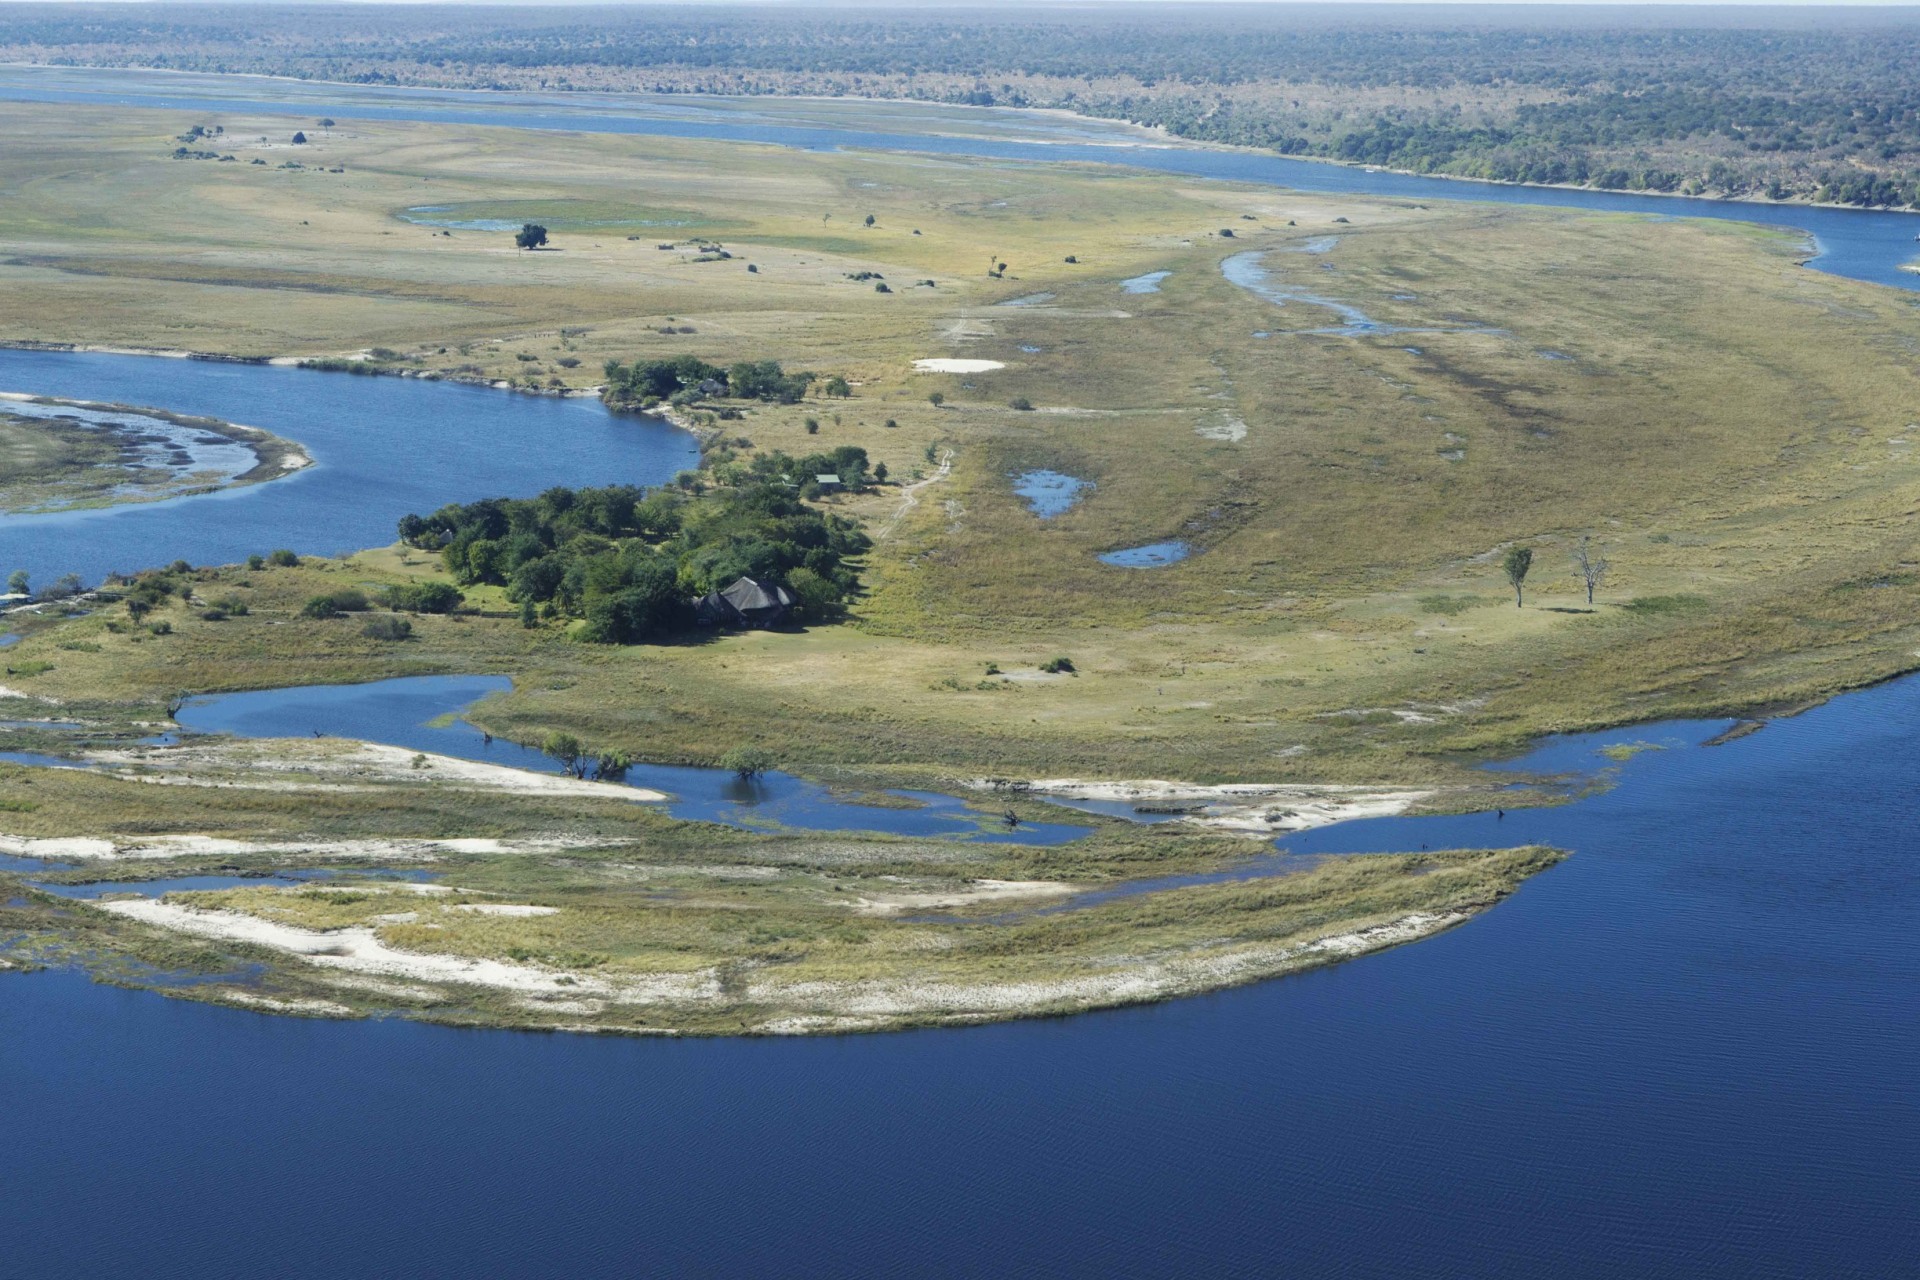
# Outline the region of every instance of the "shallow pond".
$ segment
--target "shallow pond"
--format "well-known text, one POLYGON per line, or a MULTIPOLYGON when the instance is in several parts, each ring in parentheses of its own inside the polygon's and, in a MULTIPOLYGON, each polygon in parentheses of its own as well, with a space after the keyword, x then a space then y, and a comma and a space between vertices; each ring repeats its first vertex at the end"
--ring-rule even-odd
MULTIPOLYGON (((511 689, 510 679, 492 676, 408 677, 358 685, 312 687, 231 694, 193 700, 177 717, 182 726, 202 732, 258 738, 323 736, 357 739, 546 773, 558 773, 561 766, 534 748, 488 737, 458 716, 482 698, 511 689)), ((896 790, 885 793, 894 803, 864 804, 809 781, 776 771, 746 781, 723 769, 641 764, 627 772, 627 785, 668 792, 667 810, 677 818, 721 823, 749 829, 790 828, 884 832, 896 835, 1044 845, 1063 843, 1087 834, 1088 827, 1063 823, 1024 823, 1009 831, 996 812, 972 809, 963 799, 924 791, 896 790)))
POLYGON ((1139 295, 1159 293, 1161 283, 1172 275, 1170 271, 1161 270, 1144 274, 1120 281, 1120 288, 1124 293, 1139 295))
POLYGON ((1026 500, 1033 514, 1044 520, 1063 514, 1077 504, 1083 492, 1094 487, 1092 483, 1063 473, 1041 469, 1019 473, 1015 478, 1012 492, 1026 500))
POLYGON ((1137 568, 1160 567, 1177 563, 1190 557, 1192 553, 1191 545, 1183 541, 1168 541, 1107 552, 1097 556, 1101 562, 1118 567, 1137 568))

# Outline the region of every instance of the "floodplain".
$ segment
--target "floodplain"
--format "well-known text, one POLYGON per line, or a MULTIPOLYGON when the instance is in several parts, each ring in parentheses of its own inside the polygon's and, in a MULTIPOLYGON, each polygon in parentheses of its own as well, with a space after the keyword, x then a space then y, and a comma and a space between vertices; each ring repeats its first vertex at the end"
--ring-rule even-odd
MULTIPOLYGON (((961 1021, 1152 999, 1322 963, 1459 923, 1559 857, 1542 849, 1307 860, 1282 878, 1184 887, 1009 920, 998 913, 1102 885, 1229 868, 1260 848, 1242 826, 1095 818, 1085 839, 1048 847, 743 831, 671 820, 628 798, 512 792, 365 758, 337 740, 145 744, 186 694, 461 672, 511 674, 515 688, 468 713, 498 738, 536 745, 557 732, 638 760, 708 766, 749 745, 788 771, 875 798, 905 786, 975 796, 988 819, 1059 820, 1031 784, 1084 788, 1349 787, 1431 811, 1517 803, 1477 765, 1546 732, 1793 708, 1912 667, 1917 555, 1906 519, 1920 490, 1909 411, 1920 319, 1897 292, 1807 271, 1800 238, 1741 223, 1296 193, 1103 168, 489 128, 50 107, 10 108, 0 142, 19 180, 0 196, 1 342, 180 352, 490 384, 502 395, 593 394, 608 360, 768 361, 846 380, 847 396, 680 409, 716 485, 758 453, 858 445, 891 480, 818 502, 873 538, 844 621, 662 645, 592 645, 560 619, 528 624, 502 588, 468 584, 462 611, 410 618, 404 639, 302 608, 318 594, 444 580, 438 555, 400 544, 283 566, 198 565, 139 626, 114 604, 9 614, 8 745, 94 767, 0 766, 9 853, 75 867, 12 878, 10 963, 111 956, 217 976, 242 958, 270 976, 169 986, 170 994, 338 1016, 387 1008, 444 1020, 624 1030, 817 1031, 961 1021), (258 887, 75 909, 59 882, 147 875, 159 848, 168 875, 300 868, 321 848, 342 868, 431 867, 439 894, 379 885, 258 887), (1016 486, 1037 471, 1080 482, 1073 504, 1042 518, 1016 486), (1590 601, 1572 562, 1582 543, 1609 563, 1590 601), (1534 553, 1519 605, 1501 562, 1517 546, 1534 553), (1172 543, 1185 555, 1116 566, 1112 553, 1172 543), (543 225, 548 245, 523 252, 506 229, 543 225), (173 157, 193 125, 213 158, 173 157)), ((1287 829, 1287 803, 1254 804, 1252 833, 1287 829)))

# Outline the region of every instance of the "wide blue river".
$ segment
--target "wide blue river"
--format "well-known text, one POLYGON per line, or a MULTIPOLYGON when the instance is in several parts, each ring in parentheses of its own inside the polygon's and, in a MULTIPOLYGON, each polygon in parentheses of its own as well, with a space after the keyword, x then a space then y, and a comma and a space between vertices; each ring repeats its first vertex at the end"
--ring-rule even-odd
MULTIPOLYGON (((1659 726, 1542 745, 1535 767, 1617 771, 1612 788, 1557 809, 1343 825, 1289 842, 1304 853, 1551 841, 1576 853, 1496 909, 1439 938, 1298 977, 1148 1008, 961 1030, 822 1040, 677 1042, 451 1031, 402 1022, 332 1023, 269 1018, 100 987, 67 972, 0 979, 0 1277, 839 1275, 1498 1277, 1879 1277, 1915 1275, 1920 1249, 1920 850, 1912 817, 1920 783, 1920 680, 1854 694, 1724 745, 1702 747, 1722 724, 1659 726), (1595 748, 1640 740, 1658 746, 1614 767, 1595 748)), ((485 492, 531 492, 550 483, 661 479, 691 454, 665 427, 602 415, 595 406, 425 384, 158 360, 0 354, 0 386, 212 414, 281 431, 315 449, 315 472, 241 493, 68 522, 0 524, 0 559, 92 570, 292 545, 319 551, 385 541, 399 512, 485 492), (200 513, 296 500, 338 485, 291 527, 200 513), (183 548, 179 534, 211 520, 233 552, 183 548)), ((1894 283, 1914 226, 1905 217, 1474 187, 1208 151, 1139 149, 1127 162, 1306 187, 1763 217, 1816 231, 1834 271, 1894 283)), ((831 144, 903 144, 835 131, 831 144)))

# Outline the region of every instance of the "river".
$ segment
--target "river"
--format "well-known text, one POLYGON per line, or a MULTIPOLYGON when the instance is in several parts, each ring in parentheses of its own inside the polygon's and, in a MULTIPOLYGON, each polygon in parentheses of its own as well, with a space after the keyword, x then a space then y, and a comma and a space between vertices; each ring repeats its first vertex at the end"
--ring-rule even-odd
MULTIPOLYGON (((397 1021, 341 1023, 270 1018, 107 988, 65 972, 0 978, 0 1275, 42 1276, 1005 1275, 1871 1277, 1911 1274, 1920 1247, 1920 873, 1910 798, 1920 790, 1920 680, 1860 692, 1721 746, 1700 747, 1722 724, 1659 726, 1542 746, 1554 768, 1617 768, 1612 789, 1557 809, 1342 825, 1287 842, 1298 853, 1549 840, 1577 851, 1496 909, 1438 938, 1309 974, 1168 1004, 1055 1020, 846 1039, 659 1041, 453 1031, 397 1021), (1614 767, 1595 747, 1641 741, 1660 745, 1614 767)), ((437 500, 535 488, 511 442, 578 431, 600 442, 566 465, 602 459, 645 424, 593 419, 594 406, 426 384, 154 360, 35 356, 33 390, 231 417, 309 444, 322 464, 312 474, 197 503, 195 511, 320 484, 354 464, 317 433, 330 395, 376 422, 390 405, 414 405, 427 432, 441 404, 497 417, 437 500)), ((1302 187, 1620 207, 1621 197, 1436 183, 1210 151, 1140 149, 1128 162, 1245 166, 1302 187)), ((1895 215, 1727 206, 1818 231, 1831 269, 1895 284, 1895 215)), ((378 493, 377 538, 342 526, 343 545, 386 540, 399 494, 378 493)), ((1703 203, 1643 199, 1657 212, 1730 217, 1703 203)), ((245 551, 288 540, 249 534, 245 551)))

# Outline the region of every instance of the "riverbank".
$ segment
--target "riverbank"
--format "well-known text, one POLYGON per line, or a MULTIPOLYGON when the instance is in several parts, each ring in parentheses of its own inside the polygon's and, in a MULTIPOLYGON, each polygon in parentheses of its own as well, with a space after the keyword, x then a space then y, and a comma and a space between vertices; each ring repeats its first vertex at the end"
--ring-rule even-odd
MULTIPOLYGON (((1469 921, 1562 855, 1539 849, 1350 858, 1303 865, 1273 878, 1203 884, 1047 911, 1066 885, 874 871, 869 858, 924 858, 931 850, 816 838, 753 873, 728 861, 663 863, 645 838, 615 849, 555 851, 536 858, 416 847, 407 864, 433 877, 427 884, 360 878, 348 869, 321 881, 285 883, 301 854, 227 853, 209 881, 172 859, 155 898, 124 870, 105 896, 78 898, 62 887, 99 874, 88 865, 27 876, 0 868, 0 887, 10 892, 0 967, 81 966, 107 981, 255 1011, 318 1017, 400 1016, 459 1025, 627 1034, 763 1035, 838 1034, 1064 1014, 1169 999, 1302 971, 1426 938, 1469 921), (728 941, 742 929, 758 941, 744 949, 728 941), (831 848, 830 871, 809 870, 831 848)), ((69 842, 59 852, 76 859, 93 848, 69 842)))

